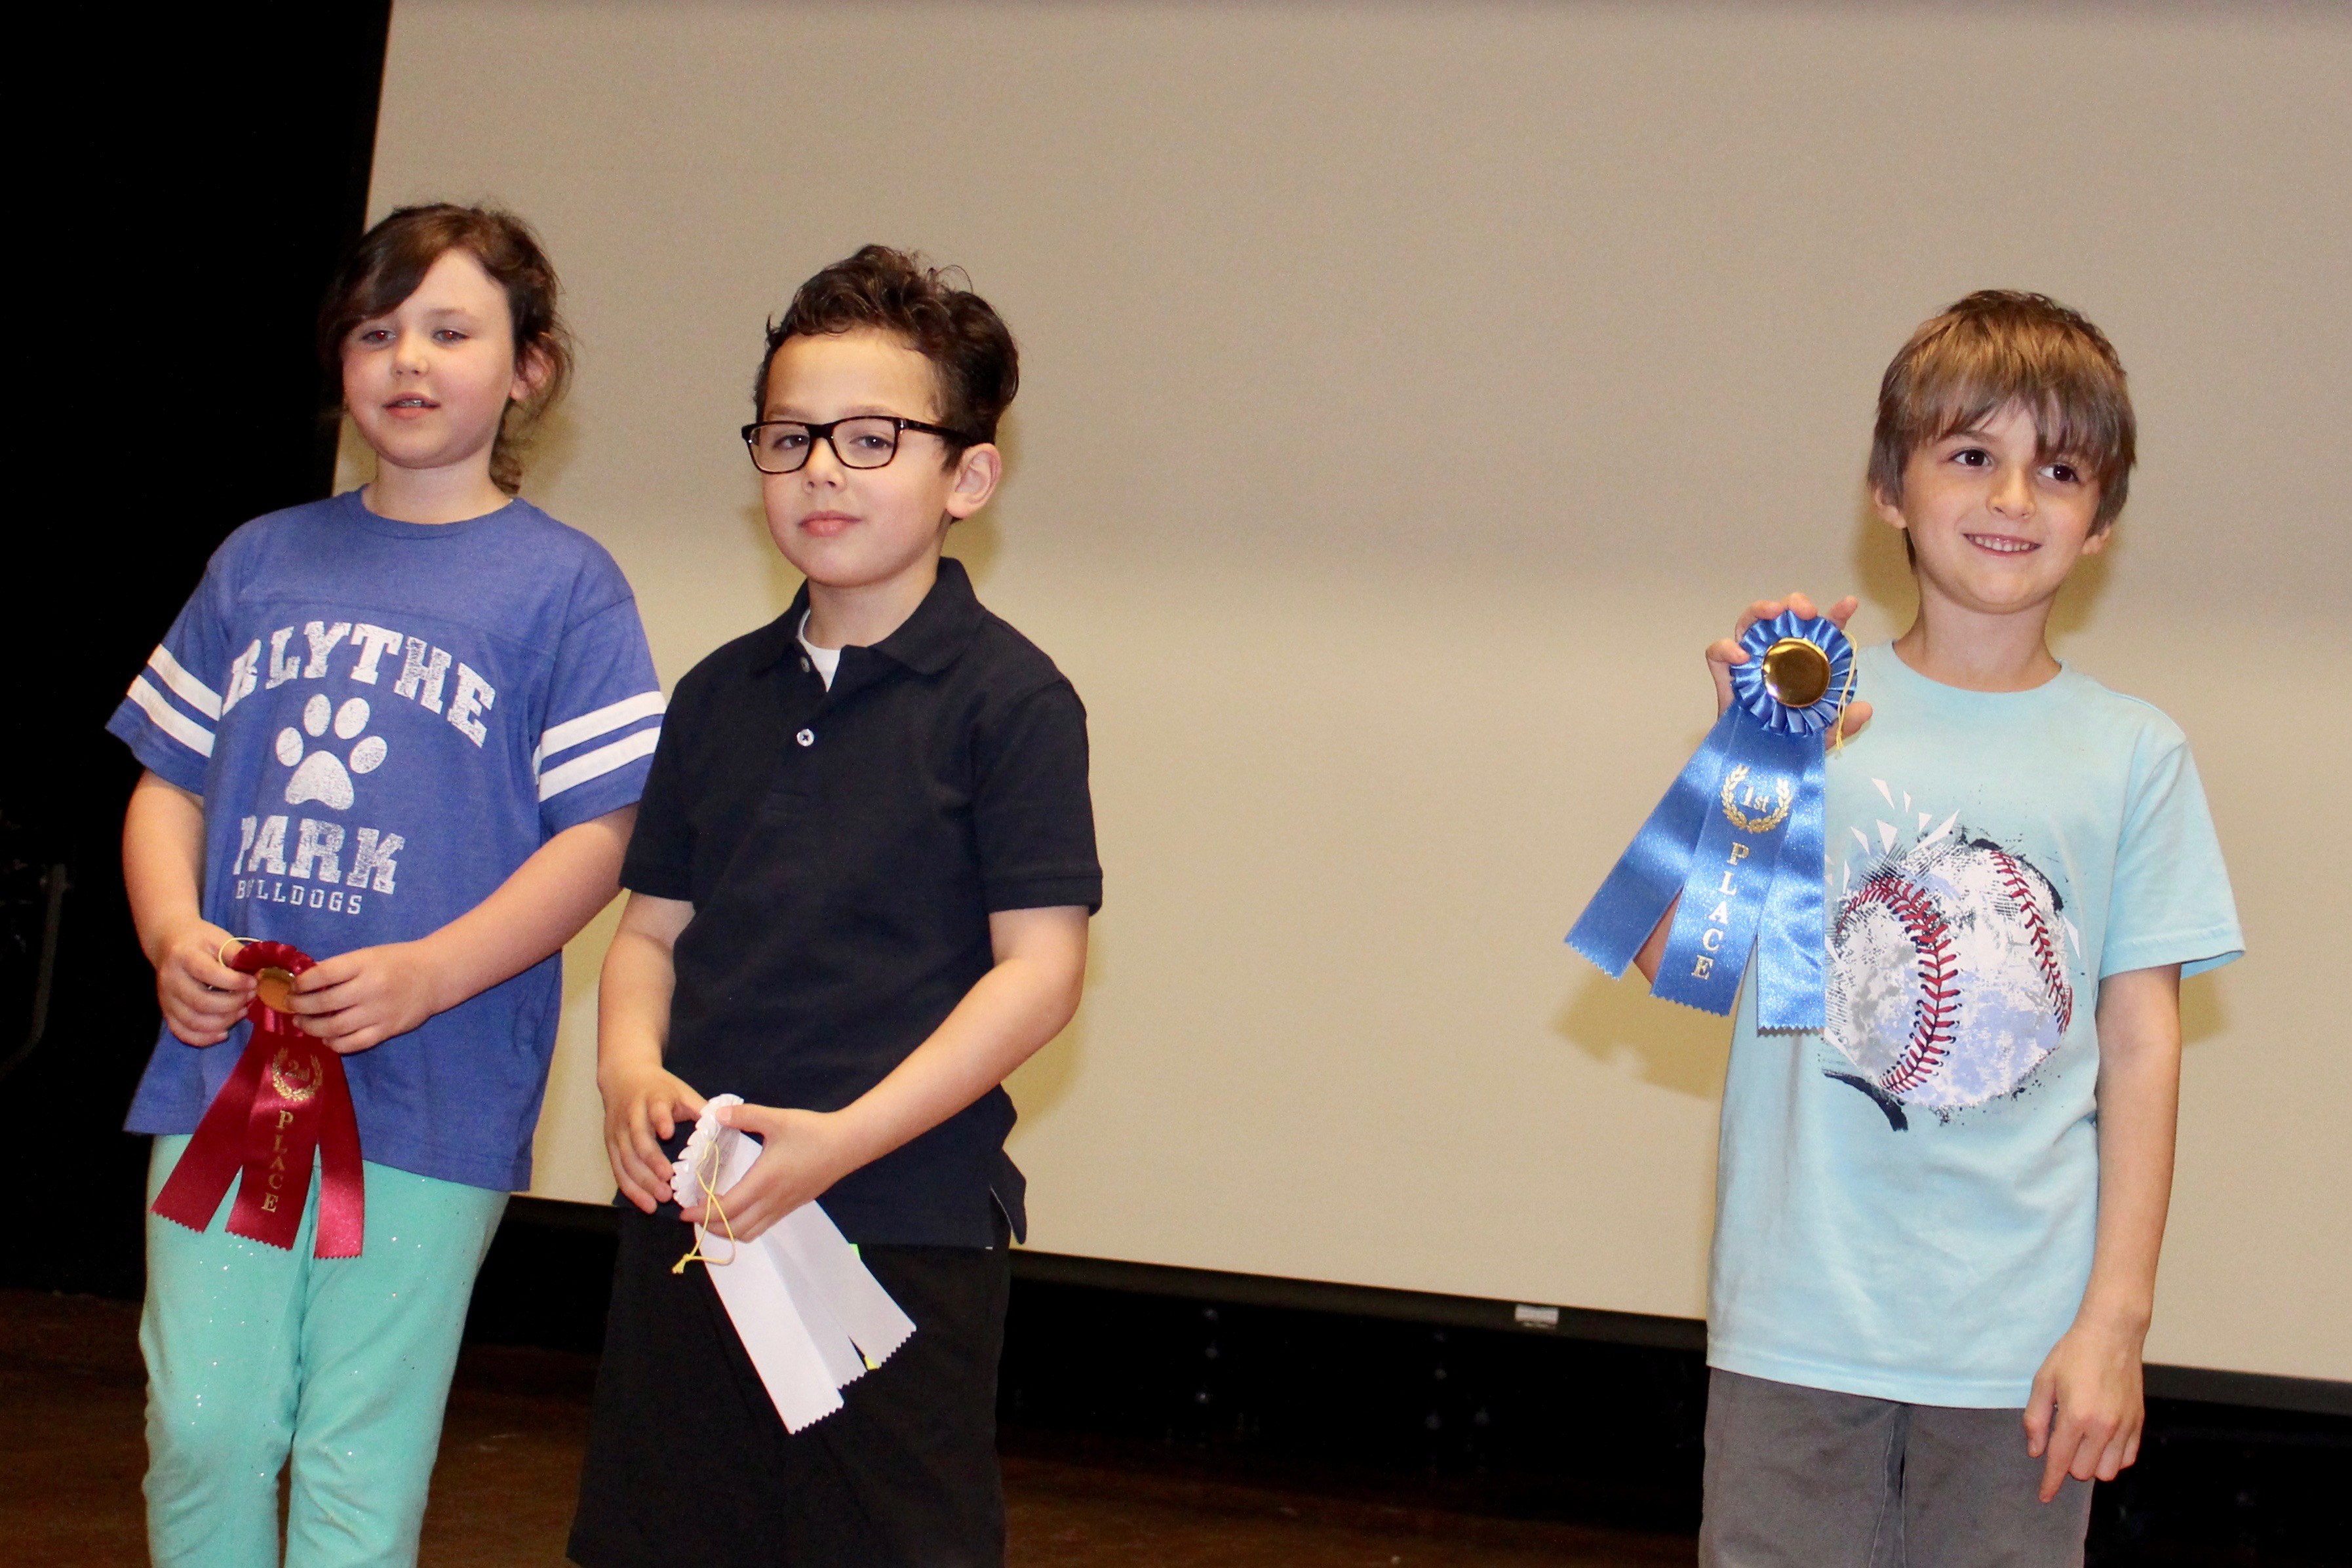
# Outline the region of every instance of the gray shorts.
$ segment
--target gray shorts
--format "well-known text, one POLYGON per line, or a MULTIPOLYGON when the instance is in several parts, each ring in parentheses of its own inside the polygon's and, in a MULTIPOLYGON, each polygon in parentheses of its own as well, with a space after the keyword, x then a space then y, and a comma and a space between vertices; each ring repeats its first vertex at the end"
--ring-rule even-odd
POLYGON ((2021 1410, 1919 1405, 1789 1384, 1713 1369, 1706 1425, 1702 1568, 2073 1568, 2083 1563, 2093 1487, 2070 1477, 2051 1504, 2037 1500, 2043 1463, 2028 1456, 2021 1410))

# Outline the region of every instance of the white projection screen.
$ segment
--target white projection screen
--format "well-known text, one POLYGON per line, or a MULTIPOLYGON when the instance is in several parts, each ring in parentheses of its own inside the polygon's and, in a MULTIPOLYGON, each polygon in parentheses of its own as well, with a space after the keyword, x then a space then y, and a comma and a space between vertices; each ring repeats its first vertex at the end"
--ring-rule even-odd
MULTIPOLYGON (((1698 650, 1759 594, 1859 592, 1872 639, 1906 625, 1911 591, 1898 542, 1865 514, 1861 480, 1877 374, 1915 322, 1976 286, 2032 287, 2083 307, 2113 335, 2132 374, 2145 453, 2117 545, 2071 587, 2056 629, 2062 657, 2167 709, 2192 736, 2236 882, 2250 956, 2189 985, 2179 1177, 2150 1359, 2238 1372, 2352 1380, 2352 1083, 2336 989, 2352 974, 2351 693, 2352 12, 2283 5, 488 4, 401 0, 394 16, 371 210, 436 197, 510 204, 544 232, 585 349, 575 393, 540 449, 526 493, 608 545, 635 585, 663 679, 782 609, 797 583, 767 544, 740 441, 764 321, 809 272, 871 238, 960 264, 1014 327, 1024 358, 1000 500, 952 538, 986 602, 1052 652, 1088 703, 1106 897, 1080 1018, 1012 1081, 1037 1248, 1090 1257, 1681 1317, 1701 1316, 1726 1026, 1605 980, 1563 947, 1565 930, 1712 715, 1698 650)), ((570 950, 562 1041, 538 1141, 537 1194, 608 1199, 593 1079, 594 981, 611 911, 570 950)))

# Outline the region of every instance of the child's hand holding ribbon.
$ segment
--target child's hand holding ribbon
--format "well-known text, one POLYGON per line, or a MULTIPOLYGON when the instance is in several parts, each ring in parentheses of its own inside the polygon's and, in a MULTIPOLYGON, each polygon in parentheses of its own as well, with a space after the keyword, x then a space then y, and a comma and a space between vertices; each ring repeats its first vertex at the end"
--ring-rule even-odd
POLYGON ((219 1044, 246 1015, 256 986, 252 976, 228 968, 226 959, 240 943, 230 932, 198 918, 163 932, 150 956, 157 975, 157 996, 163 1017, 174 1037, 192 1047, 207 1047, 219 1044))
POLYGON ((450 994, 450 965, 436 961, 426 941, 390 943, 352 950, 320 962, 294 983, 288 1010, 304 1031, 341 1055, 356 1054, 411 1030, 465 998, 463 994, 450 994))
POLYGON ((640 1211, 649 1215, 672 1195, 672 1161, 662 1146, 682 1121, 690 1124, 704 1114, 706 1099, 681 1079, 656 1065, 625 1070, 600 1069, 599 1089, 605 1105, 604 1141, 618 1190, 640 1211))
MULTIPOLYGON (((1784 599, 1756 601, 1737 620, 1733 634, 1708 646, 1705 656, 1716 687, 1717 717, 1727 710, 1734 700, 1731 667, 1748 662, 1750 656, 1739 642, 1752 626, 1788 612, 1804 619, 1824 617, 1843 632, 1858 607, 1858 598, 1849 595, 1822 611, 1817 611, 1809 595, 1793 591, 1784 599)), ((1856 699, 1843 710, 1836 740, 1852 739, 1867 724, 1873 710, 1869 701, 1856 699)))
MULTIPOLYGON (((849 1146, 840 1114, 747 1104, 723 1105, 717 1114, 724 1125, 758 1137, 764 1147, 750 1171, 723 1194, 727 1233, 739 1242, 752 1242, 782 1217, 819 1196, 864 1161, 849 1146)), ((717 1226, 708 1202, 684 1209, 682 1217, 691 1223, 717 1226)))
POLYGON ((309 955, 288 944, 226 936, 215 958, 252 981, 247 1011, 254 1026, 243 1055, 211 1102, 151 1207, 155 1214, 198 1232, 205 1231, 233 1182, 238 1194, 226 1228, 231 1233, 289 1250, 299 1236, 315 1159, 321 1179, 313 1250, 320 1258, 360 1257, 364 1235, 364 1173, 354 1108, 339 1057, 305 1035, 288 1010, 294 984, 315 964, 309 955))
POLYGON ((1759 1016, 1764 1029, 1819 1029, 1822 1016, 1825 743, 1860 727, 1847 722, 1855 688, 1855 653, 1840 623, 1857 607, 1851 598, 1832 607, 1835 619, 1815 615, 1809 598, 1793 595, 1787 603, 1759 602, 1743 620, 1736 646, 1718 644, 1709 655, 1723 700, 1715 725, 1581 914, 1568 941, 1613 977, 1635 963, 1653 978, 1653 994, 1721 1016, 1734 1009, 1754 952, 1759 1016))

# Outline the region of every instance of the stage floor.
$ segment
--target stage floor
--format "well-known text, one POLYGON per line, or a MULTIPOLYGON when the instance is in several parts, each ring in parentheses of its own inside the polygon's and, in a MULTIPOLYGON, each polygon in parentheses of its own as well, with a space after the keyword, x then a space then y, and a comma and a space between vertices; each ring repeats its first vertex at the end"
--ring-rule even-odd
MULTIPOLYGON (((1171 1446, 1093 1442, 1014 1429, 1003 1435, 1011 1563, 1016 1568, 1196 1568, 1411 1566, 1414 1568, 1642 1568, 1695 1561, 1688 1537, 1483 1517, 1398 1501, 1392 1482, 1338 1474, 1247 1474, 1171 1446)), ((136 1306, 96 1299, 0 1289, 0 1535, 11 1561, 49 1568, 121 1568, 145 1560, 140 1482, 144 1461, 136 1306)), ((561 1564, 586 1423, 593 1361, 551 1351, 479 1345, 467 1347, 451 1397, 421 1557, 427 1568, 519 1568, 561 1564)))

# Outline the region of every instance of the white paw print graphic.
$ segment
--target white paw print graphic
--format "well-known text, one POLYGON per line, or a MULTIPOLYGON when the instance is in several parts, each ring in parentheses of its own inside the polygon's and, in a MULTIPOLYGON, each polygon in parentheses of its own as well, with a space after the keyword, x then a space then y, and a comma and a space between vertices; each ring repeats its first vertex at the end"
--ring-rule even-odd
MULTIPOLYGON (((385 761, 388 743, 380 736, 366 736, 350 750, 347 764, 326 750, 308 751, 302 733, 290 725, 279 731, 274 746, 279 763, 295 769, 283 795, 289 805, 318 802, 335 811, 351 808, 355 797, 352 775, 372 773, 385 761)), ((351 698, 337 710, 323 693, 310 697, 303 710, 301 730, 313 738, 325 736, 331 722, 336 737, 348 741, 360 734, 370 720, 370 706, 363 699, 351 698)))

